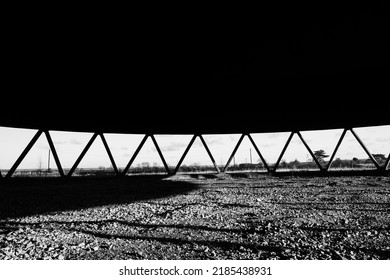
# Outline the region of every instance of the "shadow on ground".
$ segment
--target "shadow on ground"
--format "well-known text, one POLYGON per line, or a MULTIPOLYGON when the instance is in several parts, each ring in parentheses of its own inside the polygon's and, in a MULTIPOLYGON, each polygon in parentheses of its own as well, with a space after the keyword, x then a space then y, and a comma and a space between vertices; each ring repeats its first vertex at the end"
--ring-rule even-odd
POLYGON ((166 180, 166 176, 135 176, 133 177, 111 178, 86 178, 78 177, 70 178, 45 178, 41 179, 33 178, 14 178, 0 183, 0 219, 22 217, 58 211, 77 210, 92 207, 127 203, 131 203, 136 201, 161 198, 180 194, 184 194, 197 189, 197 185, 189 182, 182 182, 166 180))
MULTIPOLYGON (((245 236, 252 234, 266 235, 266 230, 232 228, 218 228, 210 226, 201 226, 188 224, 160 223, 155 224, 135 222, 131 222, 115 219, 104 220, 78 221, 77 220, 67 221, 33 222, 0 222, 0 227, 7 233, 25 228, 34 228, 37 230, 46 229, 51 230, 55 227, 60 228, 64 226, 72 231, 84 234, 112 242, 118 240, 151 242, 149 245, 141 245, 146 249, 157 245, 152 243, 155 242, 160 243, 160 245, 177 246, 189 245, 191 248, 198 246, 205 246, 225 251, 234 250, 232 251, 246 250, 257 253, 261 251, 265 253, 273 252, 282 258, 283 247, 277 246, 263 245, 242 240, 231 240, 224 238, 215 239, 213 233, 218 234, 233 234, 245 236), (200 231, 200 234, 194 238, 189 238, 185 233, 187 230, 200 231), (154 230, 165 228, 171 234, 159 234, 154 230), (122 231, 125 233, 119 233, 111 228, 118 228, 118 225, 123 226, 122 231), (184 234, 177 233, 173 235, 172 230, 183 230, 184 234), (213 237, 206 233, 211 232, 213 237)), ((150 252, 155 258, 159 258, 158 252, 150 252)), ((143 258, 145 257, 136 253, 134 258, 143 258)), ((196 258, 196 252, 192 252, 191 258, 196 258)), ((92 258, 99 259, 99 254, 95 254, 92 258)), ((103 258, 107 259, 107 252, 103 258)), ((127 253, 133 251, 130 248, 127 253)), ((115 259, 121 256, 114 256, 115 259)), ((193 250, 189 248, 189 253, 193 250)))

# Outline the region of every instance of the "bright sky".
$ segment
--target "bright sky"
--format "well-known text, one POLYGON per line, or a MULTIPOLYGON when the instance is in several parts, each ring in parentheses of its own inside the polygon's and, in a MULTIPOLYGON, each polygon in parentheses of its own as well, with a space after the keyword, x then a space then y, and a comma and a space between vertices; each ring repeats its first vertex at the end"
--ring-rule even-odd
MULTIPOLYGON (((35 130, 0 127, 0 170, 6 170, 10 168, 37 131, 35 130)), ((92 133, 67 132, 51 131, 51 135, 63 168, 70 168, 73 164, 91 137, 92 133)), ((144 135, 104 134, 118 167, 125 167, 141 141, 144 135)), ((390 151, 390 126, 383 126, 360 128, 354 129, 372 154, 383 154, 387 157, 390 151)), ((275 163, 290 133, 274 133, 250 134, 268 163, 275 163)), ((176 166, 192 136, 188 135, 155 135, 157 141, 169 166, 176 166)), ((225 135, 203 135, 206 142, 218 165, 225 165, 241 134, 227 134, 225 135)), ((327 154, 331 155, 342 132, 342 128, 337 130, 309 131, 301 132, 306 141, 313 151, 323 149, 327 154)), ((17 169, 48 167, 49 145, 43 133, 17 169)), ((83 168, 109 167, 111 164, 100 138, 98 136, 78 167, 83 168)), ((348 132, 336 156, 343 159, 362 158, 369 158, 350 132, 348 132)), ((297 135, 294 136, 282 160, 291 161, 295 160, 304 161, 312 159, 297 135)), ((212 164, 199 138, 197 138, 183 163, 188 165, 196 163, 210 165, 212 164)), ((162 163, 152 141, 149 137, 132 166, 145 162, 162 166, 162 163)), ((250 162, 252 155, 252 163, 258 162, 259 158, 249 139, 245 137, 234 158, 236 164, 250 162)), ((56 168, 54 160, 51 155, 50 168, 56 168)))

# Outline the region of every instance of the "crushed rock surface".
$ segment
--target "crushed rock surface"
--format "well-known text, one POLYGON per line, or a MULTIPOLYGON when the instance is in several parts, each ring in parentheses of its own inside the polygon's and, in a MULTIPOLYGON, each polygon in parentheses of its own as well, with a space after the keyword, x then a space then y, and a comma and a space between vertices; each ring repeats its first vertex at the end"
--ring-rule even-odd
MULTIPOLYGON (((20 214, 14 209, 8 213, 7 203, 16 203, 9 198, 12 194, 12 184, 1 189, 5 194, 1 208, 3 214, 0 219, 0 259, 93 259, 303 259, 390 259, 390 177, 291 177, 249 176, 240 178, 211 176, 206 177, 198 176, 179 175, 157 180, 150 180, 143 184, 151 184, 160 195, 153 197, 153 191, 148 190, 148 195, 143 196, 141 187, 139 196, 124 198, 127 194, 121 186, 113 189, 122 196, 116 203, 114 198, 108 203, 96 201, 92 207, 82 207, 76 202, 77 207, 51 207, 45 212, 45 199, 20 214), (178 183, 191 185, 190 190, 179 193, 162 190, 178 183)), ((107 192, 116 180, 106 180, 97 190, 107 192)), ((138 180, 120 184, 134 186, 133 191, 137 191, 138 180)), ((92 191, 79 188, 80 196, 73 199, 82 199, 84 191, 92 191)))

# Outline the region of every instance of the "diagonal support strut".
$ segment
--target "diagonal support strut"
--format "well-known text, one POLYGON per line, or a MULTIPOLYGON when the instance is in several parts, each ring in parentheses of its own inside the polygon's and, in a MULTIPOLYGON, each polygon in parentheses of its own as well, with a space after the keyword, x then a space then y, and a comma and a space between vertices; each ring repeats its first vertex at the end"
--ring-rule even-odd
POLYGON ((262 161, 264 165, 264 166, 269 173, 270 169, 267 163, 261 153, 253 139, 249 133, 247 135, 252 144, 256 151, 262 161))
POLYGON ((5 178, 7 178, 11 177, 17 168, 23 160, 33 146, 41 135, 43 131, 44 130, 38 130, 37 132, 26 147, 21 154, 14 164, 5 176, 5 178))
POLYGON ((147 139, 149 135, 146 134, 142 140, 128 163, 121 174, 123 177, 128 172, 130 167, 139 153, 147 139))
POLYGON ((50 134, 48 130, 45 130, 44 132, 48 142, 57 166, 58 171, 60 175, 60 177, 64 177, 65 175, 59 159, 56 149, 53 142, 50 134))
POLYGON ((324 171, 325 170, 323 166, 320 163, 310 148, 300 132, 301 131, 298 131, 296 132, 304 145, 310 154, 316 164, 320 170, 320 171, 324 171))
POLYGON ((87 144, 78 158, 66 176, 71 177, 74 172, 81 161, 91 146, 98 135, 98 133, 94 133, 93 135, 87 144))
POLYGON ((226 164, 222 172, 225 173, 226 173, 227 169, 236 153, 245 135, 246 134, 242 134, 239 139, 234 149, 233 150, 233 151, 226 164))
POLYGON ((175 170, 174 170, 173 174, 177 174, 178 171, 184 159, 188 153, 195 140, 197 136, 195 133, 191 139, 185 150, 178 163, 176 166, 175 170))
POLYGON ((209 148, 202 135, 200 134, 198 135, 210 158, 218 174, 219 172, 220 174, 220 170, 210 150, 209 149, 209 148))
POLYGON ((387 170, 388 166, 389 168, 390 158, 390 152, 385 163, 383 167, 384 170, 387 170))
POLYGON ((273 172, 274 170, 275 172, 278 167, 280 163, 281 159, 282 159, 285 152, 288 147, 295 132, 294 131, 290 134, 289 138, 288 138, 286 143, 282 150, 281 154, 280 154, 278 159, 273 168, 273 172))
POLYGON ((342 133, 338 142, 336 145, 335 149, 332 154, 329 160, 328 165, 327 165, 325 170, 328 171, 329 171, 330 168, 336 154, 344 138, 347 131, 347 128, 345 128, 342 133))
POLYGON ((378 170, 381 168, 379 164, 369 151, 367 147, 365 146, 363 142, 354 130, 352 127, 350 130, 351 132, 354 136, 361 146, 365 151, 378 170))
POLYGON ((166 171, 170 176, 171 172, 166 162, 164 157, 158 144, 153 134, 150 135, 150 136, 161 159, 166 170, 166 171))
POLYGON ((173 174, 177 174, 178 171, 183 161, 184 160, 197 137, 199 137, 204 147, 214 166, 218 174, 219 172, 220 174, 220 170, 209 148, 202 135, 200 134, 194 134, 188 145, 185 150, 176 167, 173 174))
POLYGON ((119 175, 119 172, 116 164, 113 157, 110 149, 105 138, 103 133, 99 133, 101 139, 108 155, 111 162, 113 168, 116 175, 119 175))

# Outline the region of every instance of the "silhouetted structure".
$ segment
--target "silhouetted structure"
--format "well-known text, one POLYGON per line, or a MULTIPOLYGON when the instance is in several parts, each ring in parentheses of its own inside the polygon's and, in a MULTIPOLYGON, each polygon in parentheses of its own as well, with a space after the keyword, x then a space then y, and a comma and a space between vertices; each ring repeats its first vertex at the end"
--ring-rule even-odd
MULTIPOLYGON (((290 7, 283 14, 277 6, 278 19, 274 15, 258 16, 247 36, 256 38, 256 47, 243 47, 213 40, 217 32, 202 33, 202 38, 196 40, 188 29, 182 30, 179 44, 177 34, 167 35, 161 22, 139 33, 132 34, 130 45, 121 41, 123 33, 113 34, 115 28, 108 34, 91 30, 87 40, 77 35, 78 25, 65 35, 61 30, 52 31, 50 38, 34 29, 30 32, 23 26, 23 35, 6 41, 11 61, 4 66, 8 70, 3 78, 8 83, 7 105, 1 109, 0 126, 38 129, 38 133, 6 176, 10 176, 41 133, 45 133, 61 177, 65 176, 50 136, 49 130, 94 132, 93 136, 68 174, 72 174, 96 137, 101 137, 111 161, 115 173, 120 174, 104 138, 104 133, 140 133, 146 137, 124 171, 127 171, 147 137, 151 137, 168 173, 175 173, 180 165, 173 170, 169 170, 153 134, 189 134, 202 138, 202 134, 243 133, 222 173, 226 171, 243 137, 248 136, 268 172, 276 170, 293 134, 298 134, 320 171, 327 171, 346 132, 350 129, 378 170, 386 170, 389 158, 384 167, 378 164, 354 131, 354 127, 389 125, 389 105, 382 105, 390 76, 388 68, 387 17, 384 1, 377 5, 367 3, 324 8, 322 4, 310 11, 301 7, 290 7), (344 132, 326 167, 320 164, 302 137, 299 131, 328 129, 343 128, 344 132), (250 133, 290 131, 290 136, 275 166, 269 167, 251 138, 250 133), (168 44, 157 44, 156 39, 168 44), (51 48, 45 47, 49 40, 51 48)), ((216 169, 220 173, 206 144, 202 141, 216 169)))

